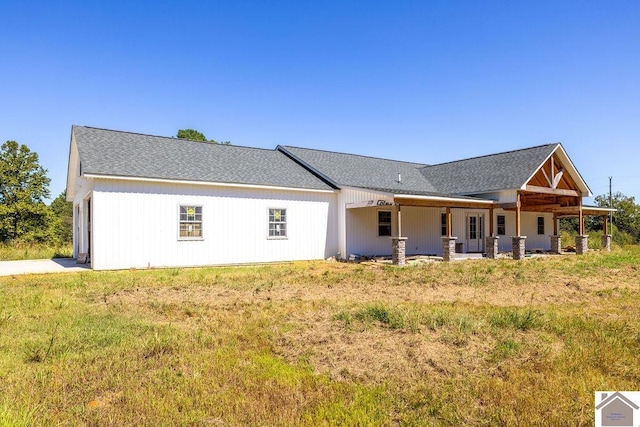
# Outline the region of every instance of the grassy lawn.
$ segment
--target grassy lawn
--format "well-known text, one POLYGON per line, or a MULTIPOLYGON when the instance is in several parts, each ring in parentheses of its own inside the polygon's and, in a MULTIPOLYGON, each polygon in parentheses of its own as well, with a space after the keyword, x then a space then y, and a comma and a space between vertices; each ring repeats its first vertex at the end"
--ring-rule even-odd
POLYGON ((9 244, 0 244, 0 261, 24 260, 33 259, 46 259, 72 257, 73 253, 73 249, 71 244, 57 245, 30 243, 13 243, 9 244))
POLYGON ((80 273, 0 277, 0 425, 24 426, 77 425, 115 426, 330 425, 593 425, 594 390, 640 390, 640 247, 628 247, 611 252, 511 261, 478 260, 449 263, 431 263, 401 268, 381 265, 309 262, 267 266, 80 273))

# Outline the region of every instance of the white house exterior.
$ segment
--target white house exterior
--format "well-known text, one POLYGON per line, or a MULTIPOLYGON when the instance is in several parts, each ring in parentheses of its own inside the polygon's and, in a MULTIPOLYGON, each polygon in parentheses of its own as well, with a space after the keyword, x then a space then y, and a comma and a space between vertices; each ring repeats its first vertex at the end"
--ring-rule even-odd
POLYGON ((592 195, 559 143, 433 166, 293 147, 279 147, 269 150, 222 145, 79 126, 72 126, 66 198, 74 204, 74 257, 87 258, 93 269, 112 269, 193 266, 323 259, 330 257, 346 258, 351 254, 396 256, 399 245, 403 255, 430 254, 451 258, 452 251, 485 253, 495 257, 495 251, 513 251, 516 258, 516 249, 554 249, 559 215, 608 214, 604 211, 582 206, 582 197, 592 195))

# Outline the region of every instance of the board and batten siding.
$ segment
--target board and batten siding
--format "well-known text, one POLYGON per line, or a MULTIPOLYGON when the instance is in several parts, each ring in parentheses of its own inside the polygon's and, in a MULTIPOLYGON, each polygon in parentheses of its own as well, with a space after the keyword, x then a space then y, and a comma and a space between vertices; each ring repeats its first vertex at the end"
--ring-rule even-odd
MULTIPOLYGON (((339 257, 348 259, 350 253, 354 253, 354 251, 348 247, 349 236, 353 235, 353 231, 348 226, 349 211, 358 210, 362 208, 347 209, 348 204, 370 201, 376 201, 380 199, 389 199, 390 195, 384 193, 345 187, 341 189, 338 194, 338 233, 339 257)), ((375 230, 377 237, 377 224, 375 230)))
POLYGON ((313 192, 247 188, 146 182, 96 178, 92 195, 93 226, 92 268, 106 269, 189 266, 323 259, 337 254, 337 241, 336 194, 327 192, 313 192), (180 205, 202 206, 203 240, 179 240, 178 233, 180 205), (287 239, 268 237, 268 208, 286 209, 287 221, 287 239))
MULTIPOLYGON (((347 209, 347 247, 349 253, 369 256, 374 255, 390 256, 392 249, 392 243, 389 236, 378 236, 378 211, 389 211, 394 212, 395 206, 377 206, 373 207, 347 209)), ((441 230, 440 223, 442 210, 438 208, 413 207, 403 206, 401 210, 402 214, 402 236, 407 237, 406 246, 406 255, 425 254, 442 254, 441 230)), ((392 235, 397 235, 397 216, 392 213, 392 235)))
MULTIPOLYGON (((548 251, 551 247, 550 237, 553 233, 553 213, 521 212, 521 234, 527 237, 525 241, 525 246, 527 250, 542 249, 548 251), (544 234, 538 235, 537 218, 543 216, 545 227, 544 234)), ((512 236, 515 236, 515 212, 511 211, 505 211, 501 209, 496 209, 494 213, 494 230, 497 236, 497 219, 498 215, 505 215, 505 235, 499 235, 498 244, 499 251, 507 252, 512 250, 512 236)))

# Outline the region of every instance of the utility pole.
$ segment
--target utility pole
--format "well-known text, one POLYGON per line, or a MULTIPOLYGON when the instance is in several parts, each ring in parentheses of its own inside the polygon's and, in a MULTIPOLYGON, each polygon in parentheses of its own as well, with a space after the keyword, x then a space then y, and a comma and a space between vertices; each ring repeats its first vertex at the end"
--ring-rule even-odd
MULTIPOLYGON (((609 180, 609 202, 610 208, 613 208, 612 201, 612 178, 610 175, 609 180)), ((612 230, 613 230, 613 212, 610 212, 610 222, 612 230)))

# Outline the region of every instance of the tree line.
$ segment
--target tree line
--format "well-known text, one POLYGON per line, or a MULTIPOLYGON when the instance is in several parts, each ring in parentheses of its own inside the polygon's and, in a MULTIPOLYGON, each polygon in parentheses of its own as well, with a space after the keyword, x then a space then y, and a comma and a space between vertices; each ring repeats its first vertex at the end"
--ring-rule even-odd
POLYGON ((48 206, 45 201, 50 195, 49 185, 50 181, 47 175, 47 170, 40 165, 37 153, 31 151, 26 145, 13 141, 6 141, 0 148, 0 243, 24 242, 45 243, 60 245, 70 242, 72 238, 72 204, 66 200, 64 191, 48 206))
MULTIPOLYGON (((6 141, 0 148, 0 243, 8 244, 13 242, 42 243, 61 245, 71 243, 73 233, 73 204, 66 201, 66 191, 61 192, 48 206, 45 202, 50 196, 49 184, 50 180, 47 175, 47 170, 40 165, 38 154, 30 150, 26 145, 13 141, 6 141)), ((640 207, 633 198, 618 192, 612 195, 612 204, 616 211, 613 217, 612 233, 615 241, 622 244, 640 242, 640 207)), ((180 138, 230 145, 229 141, 220 142, 207 139, 202 133, 192 129, 180 129, 176 136, 180 138)), ((588 217, 586 223, 586 231, 601 231, 604 225, 602 217, 588 217)), ((596 204, 602 207, 609 207, 609 196, 605 194, 594 197, 596 204)), ((569 231, 577 231, 577 220, 573 219, 562 223, 562 229, 569 231)))

